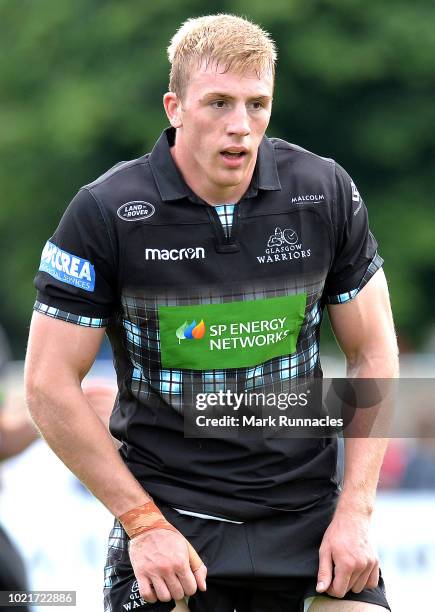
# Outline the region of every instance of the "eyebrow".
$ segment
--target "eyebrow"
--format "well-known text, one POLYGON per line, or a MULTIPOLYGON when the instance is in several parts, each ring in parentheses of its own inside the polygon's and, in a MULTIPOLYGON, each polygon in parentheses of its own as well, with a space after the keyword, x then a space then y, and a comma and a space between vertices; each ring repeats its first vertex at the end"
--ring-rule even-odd
MULTIPOLYGON (((211 92, 206 94, 202 97, 200 99, 201 102, 207 102, 214 99, 233 100, 236 98, 226 93, 216 92, 211 92)), ((263 94, 257 96, 255 95, 249 97, 249 100, 257 100, 266 102, 271 100, 273 97, 263 94)))

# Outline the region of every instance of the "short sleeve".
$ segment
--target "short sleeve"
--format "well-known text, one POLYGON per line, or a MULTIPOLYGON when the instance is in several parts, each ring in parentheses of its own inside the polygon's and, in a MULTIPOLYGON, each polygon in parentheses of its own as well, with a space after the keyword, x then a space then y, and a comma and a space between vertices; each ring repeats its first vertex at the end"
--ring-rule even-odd
POLYGON ((53 236, 48 240, 43 249, 39 269, 34 281, 37 289, 37 297, 34 308, 38 312, 74 323, 91 327, 104 327, 117 307, 116 289, 117 281, 114 242, 99 205, 88 189, 84 188, 79 191, 66 210, 53 236))
POLYGON ((326 303, 335 304, 342 303, 354 298, 381 266, 384 262, 377 252, 377 242, 369 228, 368 215, 366 207, 353 180, 341 166, 336 165, 336 194, 334 212, 335 251, 332 265, 325 283, 324 296, 326 303))

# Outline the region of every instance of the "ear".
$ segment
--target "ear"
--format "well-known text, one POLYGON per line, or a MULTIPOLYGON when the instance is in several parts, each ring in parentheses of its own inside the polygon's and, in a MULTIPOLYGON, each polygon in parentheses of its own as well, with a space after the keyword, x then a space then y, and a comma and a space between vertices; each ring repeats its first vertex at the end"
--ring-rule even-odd
POLYGON ((170 123, 174 128, 178 128, 182 126, 181 111, 181 101, 175 93, 171 92, 167 92, 163 97, 163 104, 168 118, 170 123))

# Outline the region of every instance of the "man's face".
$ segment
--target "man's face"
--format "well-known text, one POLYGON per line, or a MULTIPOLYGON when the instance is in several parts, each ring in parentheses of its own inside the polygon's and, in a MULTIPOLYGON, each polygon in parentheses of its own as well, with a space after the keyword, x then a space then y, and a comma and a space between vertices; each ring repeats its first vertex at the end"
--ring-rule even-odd
POLYGON ((192 73, 183 100, 179 103, 178 114, 180 124, 177 130, 175 158, 188 184, 201 194, 211 194, 210 199, 228 196, 240 186, 246 189, 250 181, 257 157, 258 148, 269 122, 271 111, 273 88, 273 76, 268 74, 259 78, 254 72, 241 75, 233 72, 222 73, 213 66, 203 66, 192 73))

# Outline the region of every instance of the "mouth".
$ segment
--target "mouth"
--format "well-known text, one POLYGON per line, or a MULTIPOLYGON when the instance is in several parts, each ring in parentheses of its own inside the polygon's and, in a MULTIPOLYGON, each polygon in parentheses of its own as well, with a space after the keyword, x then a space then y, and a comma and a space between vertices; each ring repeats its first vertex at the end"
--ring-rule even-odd
POLYGON ((248 152, 245 148, 241 147, 231 147, 220 152, 220 155, 227 161, 239 162, 246 157, 248 152))
POLYGON ((220 153, 225 157, 232 159, 235 159, 244 157, 247 154, 244 152, 234 152, 224 151, 220 153))

